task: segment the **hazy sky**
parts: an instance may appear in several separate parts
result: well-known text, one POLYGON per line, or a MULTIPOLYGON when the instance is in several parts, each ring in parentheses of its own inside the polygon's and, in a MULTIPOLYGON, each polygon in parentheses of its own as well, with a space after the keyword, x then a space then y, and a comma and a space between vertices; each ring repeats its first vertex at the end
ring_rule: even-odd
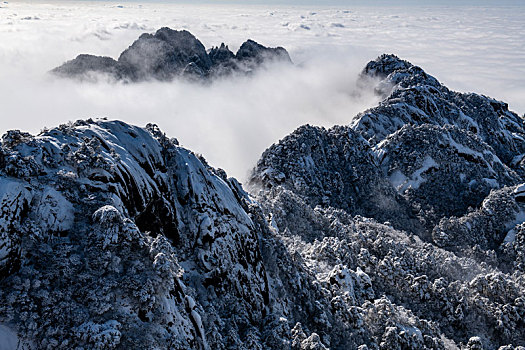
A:
MULTIPOLYGON (((125 0, 120 2, 124 3, 129 2, 149 2, 174 3, 205 4, 255 4, 266 5, 270 4, 291 5, 308 5, 331 6, 421 6, 524 6, 524 0, 263 0, 265 1, 257 0, 125 0)), ((111 0, 118 2, 118 0, 111 0)))
MULTIPOLYGON (((249 4, 266 5, 301 5, 324 6, 499 6, 516 6, 525 7, 525 0, 110 0, 111 2, 130 3, 153 3, 176 4, 241 4, 245 5, 249 4)), ((38 3, 42 3, 51 2, 48 0, 21 0, 24 1, 38 3)), ((92 0, 55 0, 55 2, 60 1, 94 1, 92 0)), ((108 1, 106 0, 94 0, 97 1, 108 1)))
POLYGON ((521 114, 525 113, 525 25, 523 9, 471 7, 462 9, 437 7, 394 8, 349 6, 354 2, 342 2, 344 6, 327 7, 321 5, 297 6, 186 5, 138 1, 88 2, 56 1, 0 2, 0 132, 15 128, 36 133, 43 128, 83 118, 106 117, 141 125, 156 123, 171 137, 177 137, 182 145, 204 155, 213 166, 221 167, 242 180, 266 148, 301 125, 307 123, 329 127, 335 124, 348 124, 356 114, 380 102, 369 91, 357 88, 356 79, 366 63, 382 53, 393 53, 418 65, 454 90, 478 92, 508 102, 511 109, 521 114), (104 82, 89 84, 55 79, 47 74, 49 70, 82 53, 116 57, 142 33, 153 32, 163 26, 190 30, 207 48, 225 41, 234 52, 248 37, 268 46, 285 46, 295 63, 295 67, 273 67, 252 77, 220 81, 207 86, 179 82, 126 85, 104 82))

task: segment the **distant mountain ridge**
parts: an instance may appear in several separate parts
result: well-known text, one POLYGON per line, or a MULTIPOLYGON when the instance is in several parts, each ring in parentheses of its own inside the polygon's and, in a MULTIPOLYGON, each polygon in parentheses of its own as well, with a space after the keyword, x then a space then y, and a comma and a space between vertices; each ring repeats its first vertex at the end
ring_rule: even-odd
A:
MULTIPOLYGON (((509 110, 505 103, 481 95, 453 92, 416 66, 393 55, 383 55, 366 65, 359 79, 374 83, 374 90, 385 98, 379 105, 360 114, 347 125, 328 128, 304 125, 266 150, 252 172, 246 191, 238 182, 165 135, 153 123, 141 128, 118 121, 87 120, 59 126, 35 136, 15 130, 3 135, 0 148, 0 331, 29 349, 288 349, 292 350, 355 349, 477 349, 522 350, 525 346, 525 230, 524 119, 509 110)), ((211 51, 198 65, 231 62, 232 54, 224 45, 211 51)), ((187 49, 203 53, 199 45, 187 49)))
POLYGON ((69 78, 86 79, 92 78, 92 74, 104 74, 114 79, 129 82, 135 82, 149 80, 170 81, 177 77, 185 77, 191 79, 205 79, 238 73, 247 74, 263 64, 273 61, 291 63, 291 59, 283 47, 269 48, 259 44, 252 40, 244 42, 235 55, 223 42, 219 47, 214 47, 207 51, 201 42, 189 32, 185 30, 178 31, 165 27, 158 30, 154 34, 144 33, 127 49, 122 52, 117 61, 112 58, 82 54, 51 71, 55 75, 69 78))

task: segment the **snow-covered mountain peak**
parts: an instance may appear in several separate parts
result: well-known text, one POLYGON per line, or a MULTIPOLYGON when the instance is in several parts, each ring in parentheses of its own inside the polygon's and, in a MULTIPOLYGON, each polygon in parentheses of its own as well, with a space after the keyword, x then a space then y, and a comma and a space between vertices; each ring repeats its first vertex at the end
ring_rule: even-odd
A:
MULTIPOLYGON (((350 125, 328 128, 304 125, 264 151, 250 178, 251 195, 235 180, 165 135, 155 124, 140 127, 112 120, 81 120, 33 135, 14 130, 3 135, 0 147, 0 347, 16 343, 28 349, 356 349, 509 349, 524 345, 525 311, 525 225, 523 154, 525 150, 523 119, 510 111, 505 104, 481 95, 453 92, 415 66, 392 55, 384 55, 368 64, 363 73, 386 88, 383 102, 359 115, 350 125)), ((162 29, 155 34, 146 34, 130 47, 129 53, 150 41, 168 46, 181 40, 198 55, 202 48, 191 34, 162 29)), ((231 61, 232 57, 256 57, 270 50, 249 41, 235 56, 224 44, 207 53, 212 65, 231 61)), ((194 59, 191 70, 209 61, 194 59)))

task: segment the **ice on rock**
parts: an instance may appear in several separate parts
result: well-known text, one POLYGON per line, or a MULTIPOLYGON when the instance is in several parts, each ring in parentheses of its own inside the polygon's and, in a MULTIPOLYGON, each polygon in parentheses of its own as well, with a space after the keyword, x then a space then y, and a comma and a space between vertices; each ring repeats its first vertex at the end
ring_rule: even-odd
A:
MULTIPOLYGON (((254 170, 250 182, 258 190, 256 198, 265 212, 270 224, 280 228, 273 231, 295 255, 297 261, 304 261, 305 269, 330 293, 332 310, 331 327, 330 347, 355 348, 453 348, 465 343, 481 329, 489 348, 505 343, 524 343, 509 330, 523 322, 521 316, 513 318, 515 298, 522 298, 523 281, 516 277, 525 267, 525 255, 520 251, 525 243, 522 215, 521 190, 517 185, 523 182, 523 167, 520 156, 524 153, 524 119, 509 110, 506 104, 484 96, 451 91, 421 69, 393 55, 383 55, 368 64, 361 74, 362 81, 377 84, 374 90, 384 98, 380 105, 358 115, 349 126, 338 126, 327 130, 304 125, 265 151, 254 170), (345 298, 344 278, 339 278, 340 265, 355 273, 353 289, 365 312, 353 311, 351 299, 345 298), (469 283, 477 276, 499 292, 476 294, 469 283), (353 342, 345 339, 342 328, 351 333, 358 324, 365 324, 366 335, 352 335, 353 342), (504 317, 488 315, 494 302, 505 309, 504 317), (490 278, 481 277, 500 270, 506 272, 490 278), (335 317, 341 309, 347 310, 347 318, 335 317), (495 334, 490 331, 493 322, 500 325, 495 334), (334 283, 325 283, 328 275, 334 283)), ((297 319, 301 324, 301 332, 294 328, 298 344, 307 337, 304 319, 297 319)), ((308 324, 324 340, 324 333, 308 324)))
POLYGON ((426 156, 423 161, 422 167, 418 169, 413 173, 409 179, 398 170, 395 170, 389 178, 389 179, 392 184, 398 191, 402 193, 409 188, 414 189, 418 189, 425 180, 422 176, 422 174, 433 168, 436 168, 440 166, 429 156, 426 156))
POLYGON ((16 232, 20 229, 20 225, 23 218, 24 214, 31 202, 32 196, 31 186, 15 179, 5 178, 0 178, 0 257, 0 275, 3 271, 8 272, 18 263, 19 245, 19 238, 16 232))
POLYGON ((41 221, 42 228, 44 231, 55 232, 60 232, 69 230, 72 227, 74 219, 74 209, 72 204, 60 193, 53 188, 47 188, 42 194, 36 214, 41 221))
POLYGON ((15 350, 19 347, 20 343, 16 333, 8 327, 2 324, 0 324, 0 350, 15 350))
MULTIPOLYGON (((525 138, 522 118, 509 111, 506 104, 481 95, 452 92, 419 68, 390 54, 369 63, 360 77, 372 81, 384 99, 379 105, 359 115, 350 125, 326 128, 304 125, 265 151, 250 177, 248 194, 241 184, 162 133, 157 126, 136 127, 119 121, 81 120, 34 135, 12 130, 2 137, 0 151, 0 348, 15 343, 34 349, 390 349, 513 348, 524 345, 525 313, 525 205, 523 201, 525 138)), ((235 68, 247 73, 263 56, 286 58, 285 50, 265 48, 249 40, 235 55, 224 44, 207 52, 192 34, 165 29, 140 37, 121 58, 138 81, 154 71, 164 80, 186 70, 188 74, 230 74, 235 68), (133 53, 150 60, 147 67, 133 68, 133 53)), ((121 74, 120 65, 109 62, 110 74, 121 74)), ((94 59, 84 66, 91 69, 106 60, 94 59)))
POLYGON ((525 184, 520 184, 519 187, 518 185, 514 191, 515 197, 517 201, 525 201, 525 184))
MULTIPOLYGON (((2 263, 6 263, 5 274, 22 277, 30 286, 40 284, 40 288, 30 289, 26 296, 33 304, 43 296, 53 304, 68 305, 73 310, 65 315, 46 306, 36 309, 35 314, 19 322, 22 339, 52 347, 67 340, 69 346, 81 346, 90 348, 206 348, 206 328, 213 325, 209 319, 202 319, 203 312, 201 301, 223 314, 228 311, 225 297, 250 310, 244 317, 261 321, 267 304, 267 284, 258 247, 254 224, 247 212, 249 202, 243 203, 239 185, 216 176, 215 171, 189 151, 179 147, 175 141, 169 140, 156 127, 140 128, 116 121, 80 121, 43 132, 35 137, 12 133, 2 144, 1 187, 3 210, 2 232, 2 263), (177 256, 195 262, 192 270, 182 275, 177 256), (192 293, 200 302, 190 310, 184 304, 185 297, 192 293), (210 257, 206 268, 199 265, 197 251, 203 251, 210 257), (18 258, 31 254, 36 257, 35 263, 19 265, 18 258), (206 296, 205 290, 214 290, 217 295, 223 295, 210 303, 206 296), (73 291, 89 302, 78 303, 70 298, 73 291), (207 230, 205 242, 197 243, 200 229, 207 230), (28 181, 27 174, 39 169, 39 174, 28 181), (49 328, 37 320, 51 320, 49 328), (79 336, 72 336, 69 330, 78 329, 79 336), (53 279, 62 276, 59 286, 53 279), (19 159, 6 164, 3 159, 19 159), (110 322, 115 319, 121 326, 115 326, 110 322), (18 178, 5 175, 6 170, 18 178)), ((8 298, 14 303, 2 303, 0 317, 2 320, 12 320, 7 314, 18 314, 22 308, 14 294, 8 298)), ((19 277, 3 279, 2 299, 20 279, 19 277)))

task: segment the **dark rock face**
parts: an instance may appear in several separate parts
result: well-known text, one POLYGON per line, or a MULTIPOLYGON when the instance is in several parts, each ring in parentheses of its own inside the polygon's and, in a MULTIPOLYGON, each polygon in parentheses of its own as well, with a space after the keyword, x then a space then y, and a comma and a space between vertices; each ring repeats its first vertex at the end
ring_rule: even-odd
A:
POLYGON ((445 216, 463 215, 469 207, 477 208, 491 190, 514 185, 520 182, 519 176, 499 159, 490 147, 473 134, 449 125, 441 127, 430 124, 424 124, 419 126, 407 125, 388 137, 375 148, 381 165, 391 184, 414 208, 419 210, 418 216, 430 225, 435 225, 439 219, 445 216))
POLYGON ((89 55, 80 55, 76 58, 51 71, 56 74, 65 77, 85 79, 96 74, 105 74, 117 80, 134 82, 154 79, 164 81, 169 81, 181 76, 193 79, 202 79, 230 74, 237 72, 245 73, 255 69, 265 63, 273 61, 291 62, 289 55, 284 48, 267 48, 251 40, 244 43, 235 56, 223 43, 220 47, 210 49, 208 53, 202 43, 194 36, 186 30, 179 31, 164 27, 160 29, 154 34, 143 34, 127 49, 122 53, 117 61, 107 57, 101 57, 89 55))
POLYGON ((267 188, 281 186, 301 196, 312 206, 321 205, 339 208, 353 215, 373 217, 382 222, 388 221, 400 228, 417 230, 418 223, 410 218, 409 208, 384 177, 371 148, 363 137, 350 128, 338 126, 328 130, 307 125, 300 128, 264 152, 254 171, 251 181, 253 185, 260 184, 267 188))
MULTIPOLYGON (((523 173, 523 120, 502 103, 484 96, 451 92, 421 69, 394 56, 385 55, 369 63, 360 77, 376 83, 375 90, 385 96, 380 105, 357 116, 351 125, 327 129, 305 125, 266 150, 251 175, 249 195, 238 182, 165 136, 154 124, 141 128, 117 121, 80 121, 34 135, 10 130, 0 144, 0 345, 4 334, 26 348, 43 349, 306 349, 521 349, 525 344, 525 177, 523 173)), ((125 52, 123 60, 133 66, 134 52, 152 60, 147 70, 134 71, 134 80, 156 72, 156 79, 169 79, 172 69, 190 75, 245 71, 267 51, 250 41, 235 55, 223 44, 203 56, 202 45, 188 33, 163 30, 155 35, 144 35, 125 52), (165 53, 159 61, 153 51, 165 53)), ((106 59, 86 57, 95 67, 106 59)))
MULTIPOLYGON (((386 301, 394 314, 402 314, 401 305, 420 318, 413 327, 418 328, 430 321, 444 337, 438 340, 429 332, 420 339, 406 335, 406 324, 400 328, 398 319, 392 327, 366 327, 379 348, 454 348, 448 338, 469 348, 479 347, 491 350, 505 344, 523 345, 523 331, 512 331, 524 326, 522 280, 523 255, 520 251, 523 245, 523 186, 516 186, 525 181, 523 174, 524 119, 509 111, 506 104, 484 96, 452 92, 421 69, 392 55, 384 55, 366 65, 361 75, 361 80, 375 83, 375 91, 385 97, 380 105, 358 115, 349 126, 326 129, 304 126, 266 150, 254 170, 250 181, 267 216, 289 249, 298 253, 315 276, 326 276, 327 266, 350 271, 364 271, 370 279, 376 307, 386 301), (494 305, 501 312, 489 312, 494 305), (374 219, 364 219, 355 214, 374 219)), ((333 281, 328 289, 334 291, 339 282, 333 281)), ((333 348, 345 348, 340 343, 331 342, 333 348)), ((323 344, 327 344, 323 332, 319 331, 323 344)))
POLYGON ((198 75, 205 75, 210 68, 212 64, 202 43, 190 33, 186 31, 178 31, 167 28, 161 28, 154 35, 148 34, 143 34, 127 49, 120 56, 118 61, 132 81, 138 81, 148 79, 167 80, 171 80, 177 75, 186 70, 191 69, 191 72, 198 75), (195 68, 188 68, 191 64, 195 68))
POLYGON ((203 305, 214 312, 207 327, 217 327, 216 334, 227 334, 224 321, 234 317, 240 334, 249 324, 260 324, 267 311, 269 291, 254 223, 243 206, 242 194, 238 194, 233 184, 218 177, 194 155, 167 138, 154 126, 142 129, 119 122, 86 122, 56 128, 37 136, 24 135, 14 132, 5 136, 2 145, 3 155, 11 162, 1 170, 2 199, 7 205, 1 218, 3 255, 1 300, 15 300, 8 304, 2 302, 0 314, 3 321, 8 314, 25 315, 16 319, 18 332, 43 348, 59 344, 68 339, 68 346, 83 346, 89 348, 155 348, 209 348, 203 328, 203 305), (20 280, 30 280, 33 284, 23 291, 24 298, 17 297, 16 286, 20 280), (181 273, 184 267, 187 279, 183 279, 181 273))
POLYGON ((480 138, 493 149, 502 162, 506 164, 516 163, 522 159, 525 152, 525 120, 509 110, 507 104, 487 97, 472 93, 460 93, 452 91, 442 85, 433 77, 427 74, 419 67, 415 66, 392 55, 384 55, 367 65, 362 74, 363 77, 378 77, 382 79, 378 85, 377 90, 387 94, 385 100, 378 106, 362 113, 352 122, 352 127, 359 132, 373 145, 378 143, 407 124, 414 125, 431 124, 440 126, 453 125, 466 132, 471 132, 480 138))
POLYGON ((257 66, 267 61, 281 61, 291 63, 291 60, 289 56, 287 51, 282 47, 272 48, 268 48, 252 40, 248 40, 243 43, 237 52, 235 56, 237 60, 246 64, 253 69, 257 66))
POLYGON ((53 70, 52 72, 63 77, 78 77, 82 76, 85 78, 89 79, 89 73, 105 74, 118 79, 122 79, 125 74, 119 63, 112 58, 108 57, 103 57, 84 54, 81 54, 74 59, 65 63, 61 66, 53 70))
POLYGON ((220 47, 214 47, 210 49, 208 54, 210 58, 210 59, 214 65, 226 63, 234 59, 235 55, 224 43, 221 43, 220 47))
POLYGON ((239 66, 234 53, 223 43, 221 43, 220 47, 213 47, 209 50, 208 54, 213 64, 212 69, 211 75, 218 77, 229 76, 233 74, 239 70, 239 66))

